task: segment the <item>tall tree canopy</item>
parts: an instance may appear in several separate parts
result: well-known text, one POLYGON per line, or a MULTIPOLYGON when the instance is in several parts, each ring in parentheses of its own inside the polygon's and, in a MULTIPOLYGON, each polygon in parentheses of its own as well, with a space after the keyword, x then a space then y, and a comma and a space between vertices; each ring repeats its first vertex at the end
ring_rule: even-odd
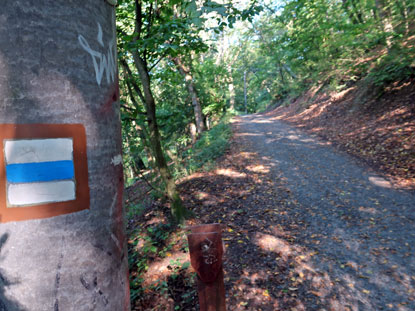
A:
POLYGON ((174 156, 167 157, 163 150, 163 142, 171 145, 173 137, 180 142, 176 147, 176 154, 181 142, 186 138, 186 130, 192 118, 187 115, 179 115, 183 111, 189 111, 185 97, 180 103, 180 95, 186 95, 178 91, 166 102, 156 103, 166 91, 173 93, 165 85, 173 77, 181 86, 186 85, 193 107, 193 114, 198 136, 205 128, 205 122, 196 84, 192 76, 192 57, 207 50, 208 46, 202 38, 202 30, 220 32, 225 26, 230 25, 238 18, 249 18, 257 9, 253 5, 243 12, 229 4, 222 4, 212 1, 205 2, 172 0, 168 1, 158 1, 126 0, 119 3, 117 29, 118 33, 119 57, 121 66, 123 110, 126 137, 129 153, 134 158, 132 167, 137 171, 137 166, 144 165, 144 160, 137 161, 137 157, 145 157, 147 164, 157 169, 163 182, 163 186, 170 201, 172 214, 176 220, 182 220, 186 212, 183 207, 168 163, 174 156), (174 67, 185 78, 180 82, 172 71, 174 67), (215 26, 206 26, 207 16, 216 20, 215 26), (169 119, 162 131, 160 130, 161 118, 169 119), (174 131, 163 131, 172 125, 175 122, 174 131), (142 145, 136 153, 137 143, 142 145), (175 112, 177 118, 171 118, 175 112))
POLYGON ((138 176, 143 168, 156 168, 162 180, 161 189, 165 189, 172 206, 172 212, 176 219, 182 218, 184 214, 174 182, 182 169, 188 170, 186 163, 192 155, 192 148, 205 130, 210 128, 226 111, 256 112, 268 106, 299 95, 305 90, 315 85, 340 89, 352 81, 365 80, 381 92, 383 87, 392 82, 404 80, 414 74, 414 4, 408 0, 393 1, 385 0, 296 0, 276 1, 268 0, 248 2, 242 4, 230 1, 121 0, 117 10, 117 22, 120 70, 120 80, 124 129, 125 157, 128 176, 132 179, 138 176))

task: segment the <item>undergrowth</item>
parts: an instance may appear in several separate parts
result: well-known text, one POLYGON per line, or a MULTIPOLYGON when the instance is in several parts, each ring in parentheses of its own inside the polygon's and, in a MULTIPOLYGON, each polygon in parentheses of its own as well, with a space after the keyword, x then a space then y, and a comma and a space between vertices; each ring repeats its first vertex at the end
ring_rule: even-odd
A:
POLYGON ((176 178, 179 178, 187 176, 199 170, 207 171, 213 169, 215 161, 218 157, 222 156, 228 147, 229 140, 232 135, 232 131, 229 122, 231 116, 227 115, 217 124, 207 131, 202 134, 195 144, 186 150, 181 156, 181 160, 174 167, 174 174, 176 178))
MULTIPOLYGON (((149 212, 140 202, 132 203, 127 204, 128 237, 128 255, 130 275, 130 291, 132 306, 132 310, 192 310, 193 306, 197 305, 197 298, 195 280, 195 273, 190 271, 189 252, 187 242, 186 231, 183 227, 170 224, 168 218, 169 213, 157 204, 149 212), (155 280, 149 281, 149 273, 152 264, 168 260, 168 273, 159 277, 155 280)), ((216 159, 226 151, 232 133, 229 121, 231 116, 227 116, 209 130, 203 133, 196 143, 181 156, 182 160, 174 166, 176 178, 188 175, 200 170, 208 170, 214 167, 216 159)))
POLYGON ((230 137, 232 133, 229 124, 224 122, 221 122, 208 131, 202 134, 201 138, 197 141, 195 145, 190 149, 189 156, 188 166, 190 171, 194 171, 207 165, 208 164, 212 164, 212 162, 223 154, 228 146, 228 142, 230 137))
MULTIPOLYGON (((190 262, 183 258, 188 258, 188 248, 186 236, 186 231, 181 226, 177 227, 165 222, 156 224, 143 224, 135 229, 129 228, 128 257, 130 276, 130 297, 132 310, 166 310, 168 306, 174 310, 186 310, 188 306, 194 305, 196 297, 195 280, 195 274, 189 271, 190 262), (167 272, 159 276, 156 280, 152 279, 148 272, 152 264, 165 260, 168 261, 167 272), (178 258, 177 254, 184 255, 178 258)), ((160 215, 158 210, 148 213, 151 219, 158 219, 160 215)))
POLYGON ((402 81, 410 78, 415 75, 415 64, 414 60, 415 54, 415 48, 411 48, 406 50, 396 48, 391 50, 390 52, 380 57, 376 61, 376 65, 373 70, 368 73, 367 79, 372 82, 375 86, 380 87, 384 87, 389 85, 394 82, 402 81))

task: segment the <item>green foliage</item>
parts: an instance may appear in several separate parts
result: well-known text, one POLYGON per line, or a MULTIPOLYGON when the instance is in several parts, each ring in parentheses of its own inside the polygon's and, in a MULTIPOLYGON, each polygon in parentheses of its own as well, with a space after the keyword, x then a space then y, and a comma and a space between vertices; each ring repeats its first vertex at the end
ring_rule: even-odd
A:
POLYGON ((197 142, 192 148, 188 150, 187 155, 186 167, 188 172, 193 172, 201 168, 209 169, 214 161, 214 160, 223 155, 227 148, 229 143, 229 139, 232 133, 230 125, 226 122, 222 121, 210 130, 203 133, 201 137, 197 142))
POLYGON ((196 84, 199 91, 199 95, 202 105, 203 112, 205 116, 210 117, 221 116, 227 105, 227 93, 228 95, 227 82, 228 74, 223 64, 217 64, 212 56, 210 55, 207 57, 205 56, 203 61, 195 63, 193 67, 195 71, 196 84))
MULTIPOLYGON (((156 113, 163 147, 170 161, 174 161, 176 177, 202 166, 216 152, 214 146, 222 147, 223 141, 219 138, 215 144, 206 144, 210 139, 203 136, 197 146, 192 146, 190 127, 195 119, 190 97, 184 80, 168 57, 180 56, 192 69, 192 75, 204 116, 209 123, 215 123, 229 108, 232 99, 237 111, 245 112, 244 73, 246 77, 247 111, 251 113, 264 110, 270 105, 285 102, 300 95, 305 90, 316 85, 325 85, 334 90, 340 90, 350 82, 365 79, 374 86, 382 88, 393 82, 407 79, 414 75, 414 63, 415 55, 413 38, 414 32, 415 8, 409 1, 348 0, 344 1, 316 0, 288 0, 282 3, 264 0, 265 5, 248 5, 246 9, 237 8, 228 3, 221 4, 213 1, 202 2, 174 0, 162 2, 142 1, 142 34, 138 40, 134 40, 134 1, 123 0, 117 8, 120 57, 131 60, 130 50, 137 50, 140 55, 145 55, 149 66, 153 93, 157 103, 156 113), (263 6, 267 8, 254 21, 252 17, 261 11, 263 6), (231 83, 234 89, 234 96, 228 90, 231 83), (199 150, 205 144, 209 145, 206 151, 199 150), (209 32, 214 44, 206 39, 209 32), (245 20, 244 24, 236 24, 236 20, 245 20), (235 25, 237 29, 231 30, 225 28, 235 25)), ((146 119, 143 106, 135 91, 128 92, 128 80, 124 78, 120 81, 121 89, 124 147, 124 159, 127 183, 131 183, 139 177, 142 170, 154 169, 154 165, 146 136, 146 119), (132 97, 136 98, 137 105, 133 103, 132 97)), ((137 72, 133 67, 133 79, 139 84, 137 72)))
POLYGON ((144 207, 142 204, 138 203, 134 204, 132 204, 127 206, 126 209, 126 215, 127 219, 132 219, 132 218, 140 216, 143 212, 145 208, 144 207))
MULTIPOLYGON (((164 154, 176 178, 201 169, 209 169, 217 158, 222 155, 228 146, 231 130, 226 118, 221 120, 226 113, 256 112, 265 110, 269 105, 288 103, 307 89, 326 87, 339 91, 356 81, 362 80, 380 90, 392 83, 402 81, 415 76, 415 7, 410 0, 346 0, 342 1, 320 0, 251 1, 245 9, 237 7, 230 2, 169 0, 161 1, 146 0, 140 1, 120 0, 117 9, 117 26, 120 66, 121 111, 123 138, 123 157, 127 185, 132 184, 144 174, 157 190, 162 188, 155 173, 154 155, 150 147, 150 135, 145 102, 142 97, 143 85, 135 62, 138 55, 145 63, 151 82, 151 91, 156 103, 156 116, 164 154), (171 58, 178 57, 191 69, 192 79, 209 129, 194 142, 191 129, 195 121, 192 99, 183 77, 179 73, 171 58), (136 3, 141 5, 137 11, 136 3)), ((157 256, 163 258, 169 250, 170 228, 158 226, 135 232, 129 258, 132 272, 131 293, 133 299, 143 294, 142 275, 148 268, 150 258, 157 256)), ((188 266, 172 261, 173 278, 188 266)), ((129 207, 128 217, 135 217, 143 211, 139 205, 129 207)), ((154 290, 165 293, 169 284, 164 281, 153 285, 154 290)), ((154 195, 163 196, 162 191, 154 191, 154 195)))
POLYGON ((403 52, 399 49, 396 49, 381 57, 377 59, 376 64, 373 70, 371 70, 368 76, 369 81, 372 81, 375 86, 382 87, 396 81, 398 82, 415 76, 415 65, 414 61, 415 53, 415 49, 408 50, 408 53, 403 52))
POLYGON ((315 0, 308 1, 298 0, 287 0, 282 3, 271 1, 263 1, 268 3, 266 11, 250 25, 245 25, 238 30, 238 40, 233 45, 229 51, 239 55, 233 67, 232 74, 237 94, 237 109, 244 111, 243 72, 247 77, 247 96, 248 112, 259 111, 276 102, 283 102, 288 98, 294 98, 313 86, 325 85, 337 91, 352 81, 365 80, 377 87, 383 88, 389 84, 407 79, 414 75, 414 58, 415 10, 410 1, 401 1, 349 0, 345 1, 315 0))
MULTIPOLYGON (((152 95, 156 104, 156 119, 166 162, 173 163, 177 177, 188 169, 182 164, 187 161, 188 151, 193 142, 191 127, 195 117, 190 96, 183 78, 177 71, 171 60, 177 56, 194 66, 193 73, 203 112, 209 125, 218 121, 227 109, 229 98, 227 91, 227 73, 223 64, 215 61, 216 54, 207 52, 208 46, 205 33, 216 33, 215 36, 227 27, 232 25, 238 20, 249 20, 262 9, 250 3, 246 9, 237 8, 230 3, 220 3, 213 1, 186 1, 180 0, 158 1, 146 0, 142 1, 120 0, 117 9, 117 28, 120 65, 121 113, 123 125, 123 154, 126 181, 128 186, 140 178, 143 172, 156 170, 154 148, 151 142, 151 128, 148 124, 147 107, 144 98, 144 85, 138 70, 137 60, 141 59, 149 75, 152 95)), ((153 175, 151 181, 157 183, 153 175)), ((154 188, 160 188, 157 184, 154 188)))
POLYGON ((230 114, 221 119, 218 123, 209 130, 203 133, 194 145, 190 144, 189 143, 185 149, 178 148, 178 145, 170 146, 169 152, 170 158, 173 157, 174 164, 173 171, 176 178, 184 177, 200 169, 207 170, 212 169, 217 158, 224 154, 229 144, 229 140, 232 134, 231 128, 229 122, 230 114), (179 153, 178 149, 182 150, 179 153))
MULTIPOLYGON (((139 297, 143 295, 144 291, 151 290, 159 293, 163 295, 167 294, 168 285, 165 279, 146 286, 144 284, 144 275, 147 271, 151 262, 155 257, 160 259, 167 258, 174 245, 177 243, 177 240, 172 238, 177 236, 185 246, 187 244, 184 230, 174 231, 175 228, 168 224, 159 224, 157 225, 148 227, 144 229, 140 228, 130 234, 129 250, 128 258, 130 273, 130 293, 131 301, 135 301, 139 297)), ((170 263, 172 273, 170 277, 175 278, 180 273, 187 270, 190 266, 189 261, 172 260, 170 263)), ((186 246, 183 250, 188 252, 188 247, 186 246)))

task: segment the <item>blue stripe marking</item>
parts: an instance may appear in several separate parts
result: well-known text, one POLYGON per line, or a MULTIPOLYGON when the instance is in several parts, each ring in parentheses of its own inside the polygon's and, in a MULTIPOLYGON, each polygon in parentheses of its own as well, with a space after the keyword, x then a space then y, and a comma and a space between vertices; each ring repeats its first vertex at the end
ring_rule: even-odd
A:
POLYGON ((59 161, 47 162, 12 164, 6 165, 6 171, 7 181, 10 183, 19 183, 42 182, 57 180, 73 179, 74 175, 74 168, 73 161, 67 160, 65 161, 59 161))

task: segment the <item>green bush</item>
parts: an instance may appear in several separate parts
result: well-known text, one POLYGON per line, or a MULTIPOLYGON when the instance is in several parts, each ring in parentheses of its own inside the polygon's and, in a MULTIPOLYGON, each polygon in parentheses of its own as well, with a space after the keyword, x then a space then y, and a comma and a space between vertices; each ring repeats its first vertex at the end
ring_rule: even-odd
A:
POLYGON ((188 152, 188 156, 187 167, 190 172, 194 172, 194 171, 203 167, 209 168, 213 161, 219 157, 224 154, 228 146, 229 139, 232 134, 231 128, 226 118, 219 123, 208 131, 205 132, 195 144, 188 152))
POLYGON ((405 80, 415 75, 415 68, 412 63, 415 56, 415 50, 413 49, 409 51, 402 51, 402 49, 396 49, 391 51, 384 56, 378 59, 375 68, 369 73, 368 78, 375 86, 383 87, 393 82, 405 80))

